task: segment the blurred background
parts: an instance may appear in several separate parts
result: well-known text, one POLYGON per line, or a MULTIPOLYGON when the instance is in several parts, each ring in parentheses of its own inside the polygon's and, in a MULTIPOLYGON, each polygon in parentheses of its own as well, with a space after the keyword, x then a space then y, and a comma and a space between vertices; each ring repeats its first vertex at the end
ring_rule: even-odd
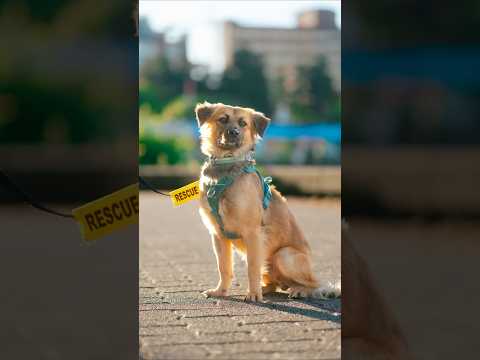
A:
MULTIPOLYGON (((480 77, 477 69, 480 59, 478 24, 480 20, 479 1, 447 2, 391 0, 353 1, 345 0, 343 4, 342 53, 342 123, 343 127, 342 166, 342 214, 349 223, 350 238, 372 270, 373 277, 399 321, 415 359, 475 358, 478 352, 475 346, 479 329, 477 304, 480 300, 477 282, 478 261, 480 254, 479 234, 480 198, 479 138, 480 128, 480 77), (468 315, 459 317, 457 309, 468 315)), ((341 358, 356 358, 344 346, 341 358)), ((348 327, 349 317, 343 317, 343 324, 348 327)), ((343 266, 342 274, 353 270, 343 266)), ((356 301, 347 297, 341 302, 356 301)))
MULTIPOLYGON (((60 0, 50 1, 22 0, 0 1, 0 168, 35 199, 61 212, 68 213, 74 208, 138 181, 138 125, 138 45, 133 11, 137 8, 135 1, 60 0)), ((72 219, 54 216, 37 210, 22 202, 18 195, 8 191, 0 181, 0 279, 3 288, 0 312, 2 346, 0 352, 1 359, 138 359, 138 226, 132 226, 103 238, 92 246, 83 246, 79 226, 72 219)))
MULTIPOLYGON (((32 191, 35 197, 47 200, 85 202, 137 181, 135 174, 131 169, 136 166, 136 110, 138 74, 132 71, 137 65, 135 27, 132 11, 136 6, 133 1, 123 1, 117 5, 104 1, 99 3, 89 0, 76 1, 62 0, 44 3, 28 0, 15 1, 1 1, 0 6, 0 29, 2 33, 0 52, 0 164, 17 181, 32 191), (82 181, 83 186, 64 186, 82 181)), ((9 194, 0 189, 1 198, 15 200, 9 194)))
POLYGON ((480 212, 480 191, 471 191, 480 180, 479 168, 473 165, 478 156, 480 103, 478 99, 480 92, 480 76, 475 69, 479 59, 478 38, 471 30, 480 18, 477 5, 470 1, 454 9, 454 13, 445 13, 428 3, 422 5, 409 2, 407 7, 398 0, 387 6, 376 0, 364 8, 355 2, 347 4, 344 20, 347 31, 342 36, 343 116, 343 155, 344 175, 343 190, 348 202, 344 204, 345 215, 358 214, 368 215, 381 212, 396 215, 419 215, 434 218, 446 216, 477 216, 480 212))
POLYGON ((210 101, 255 108, 270 117, 272 121, 263 141, 257 148, 257 161, 273 177, 277 186, 285 192, 299 194, 327 194, 336 195, 340 194, 341 114, 340 96, 341 88, 340 64, 341 48, 340 34, 341 14, 340 1, 325 1, 279 2, 272 11, 271 2, 229 2, 228 6, 217 1, 183 2, 180 12, 177 2, 161 1, 140 1, 139 82, 140 125, 139 132, 139 155, 140 173, 158 186, 164 188, 176 187, 197 178, 204 157, 199 150, 199 142, 194 110, 196 102, 210 101))

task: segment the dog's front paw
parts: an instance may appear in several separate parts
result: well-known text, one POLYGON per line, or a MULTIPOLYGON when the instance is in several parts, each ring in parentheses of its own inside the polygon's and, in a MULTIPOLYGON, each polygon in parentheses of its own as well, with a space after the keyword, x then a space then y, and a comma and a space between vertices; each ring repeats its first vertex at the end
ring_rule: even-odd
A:
POLYGON ((250 291, 249 291, 244 300, 244 301, 248 301, 259 302, 263 301, 263 297, 262 292, 261 290, 256 292, 250 291))
POLYGON ((208 298, 209 297, 223 297, 227 296, 227 291, 226 289, 222 289, 216 288, 214 289, 210 289, 203 292, 202 294, 208 298))

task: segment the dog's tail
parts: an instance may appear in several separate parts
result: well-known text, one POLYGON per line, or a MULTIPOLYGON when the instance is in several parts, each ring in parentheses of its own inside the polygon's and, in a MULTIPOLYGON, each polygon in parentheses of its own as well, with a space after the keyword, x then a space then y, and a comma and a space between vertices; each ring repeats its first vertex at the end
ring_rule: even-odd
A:
MULTIPOLYGON (((326 299, 341 298, 341 282, 339 279, 338 281, 332 282, 328 281, 317 288, 312 292, 312 297, 319 299, 326 299)), ((348 225, 345 219, 342 219, 342 232, 348 228, 348 225)))
POLYGON ((340 298, 341 296, 341 283, 340 281, 336 281, 334 282, 327 282, 323 284, 319 287, 314 290, 311 295, 313 298, 320 299, 329 299, 340 298))

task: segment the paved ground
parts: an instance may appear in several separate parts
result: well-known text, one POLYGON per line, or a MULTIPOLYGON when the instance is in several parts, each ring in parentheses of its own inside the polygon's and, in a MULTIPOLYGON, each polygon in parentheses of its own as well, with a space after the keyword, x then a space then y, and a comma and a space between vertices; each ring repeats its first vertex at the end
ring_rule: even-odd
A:
MULTIPOLYGON (((163 198, 155 194, 141 192, 140 241, 140 287, 139 314, 140 356, 144 359, 333 359, 340 359, 340 300, 323 301, 317 300, 305 301, 289 300, 284 293, 267 296, 265 303, 257 304, 243 303, 242 298, 246 291, 246 268, 242 260, 236 257, 232 296, 226 299, 205 299, 200 292, 217 284, 216 263, 207 231, 201 223, 196 201, 174 209, 168 198, 163 198)), ((312 246, 315 270, 319 279, 338 280, 340 276, 340 202, 333 200, 309 200, 289 199, 290 205, 312 246)))
MULTIPOLYGON (((0 359, 98 360, 113 359, 138 359, 138 314, 136 309, 138 284, 138 226, 132 226, 98 240, 94 245, 86 246, 82 242, 78 225, 72 219, 60 218, 44 213, 22 204, 1 204, 0 209, 0 325, 0 359)), ((79 204, 66 205, 48 204, 53 208, 65 212, 79 204)))

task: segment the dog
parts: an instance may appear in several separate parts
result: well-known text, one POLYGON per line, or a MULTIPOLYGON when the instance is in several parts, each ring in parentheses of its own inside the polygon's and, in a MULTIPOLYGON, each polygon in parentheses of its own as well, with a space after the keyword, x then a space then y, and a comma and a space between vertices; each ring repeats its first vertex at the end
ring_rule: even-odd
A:
POLYGON ((249 108, 204 102, 196 105, 195 112, 200 132, 201 152, 209 158, 202 167, 200 179, 200 215, 211 236, 218 266, 219 280, 217 287, 203 292, 208 297, 227 297, 233 275, 233 247, 246 257, 248 269, 248 291, 245 301, 262 301, 264 294, 276 291, 278 287, 288 292, 290 297, 316 297, 339 296, 339 288, 330 285, 320 288, 319 283, 312 272, 310 247, 288 206, 286 200, 274 186, 268 186, 255 169, 253 156, 256 143, 261 140, 270 122, 269 118, 262 113, 249 108), (228 181, 227 187, 222 182, 228 181))

